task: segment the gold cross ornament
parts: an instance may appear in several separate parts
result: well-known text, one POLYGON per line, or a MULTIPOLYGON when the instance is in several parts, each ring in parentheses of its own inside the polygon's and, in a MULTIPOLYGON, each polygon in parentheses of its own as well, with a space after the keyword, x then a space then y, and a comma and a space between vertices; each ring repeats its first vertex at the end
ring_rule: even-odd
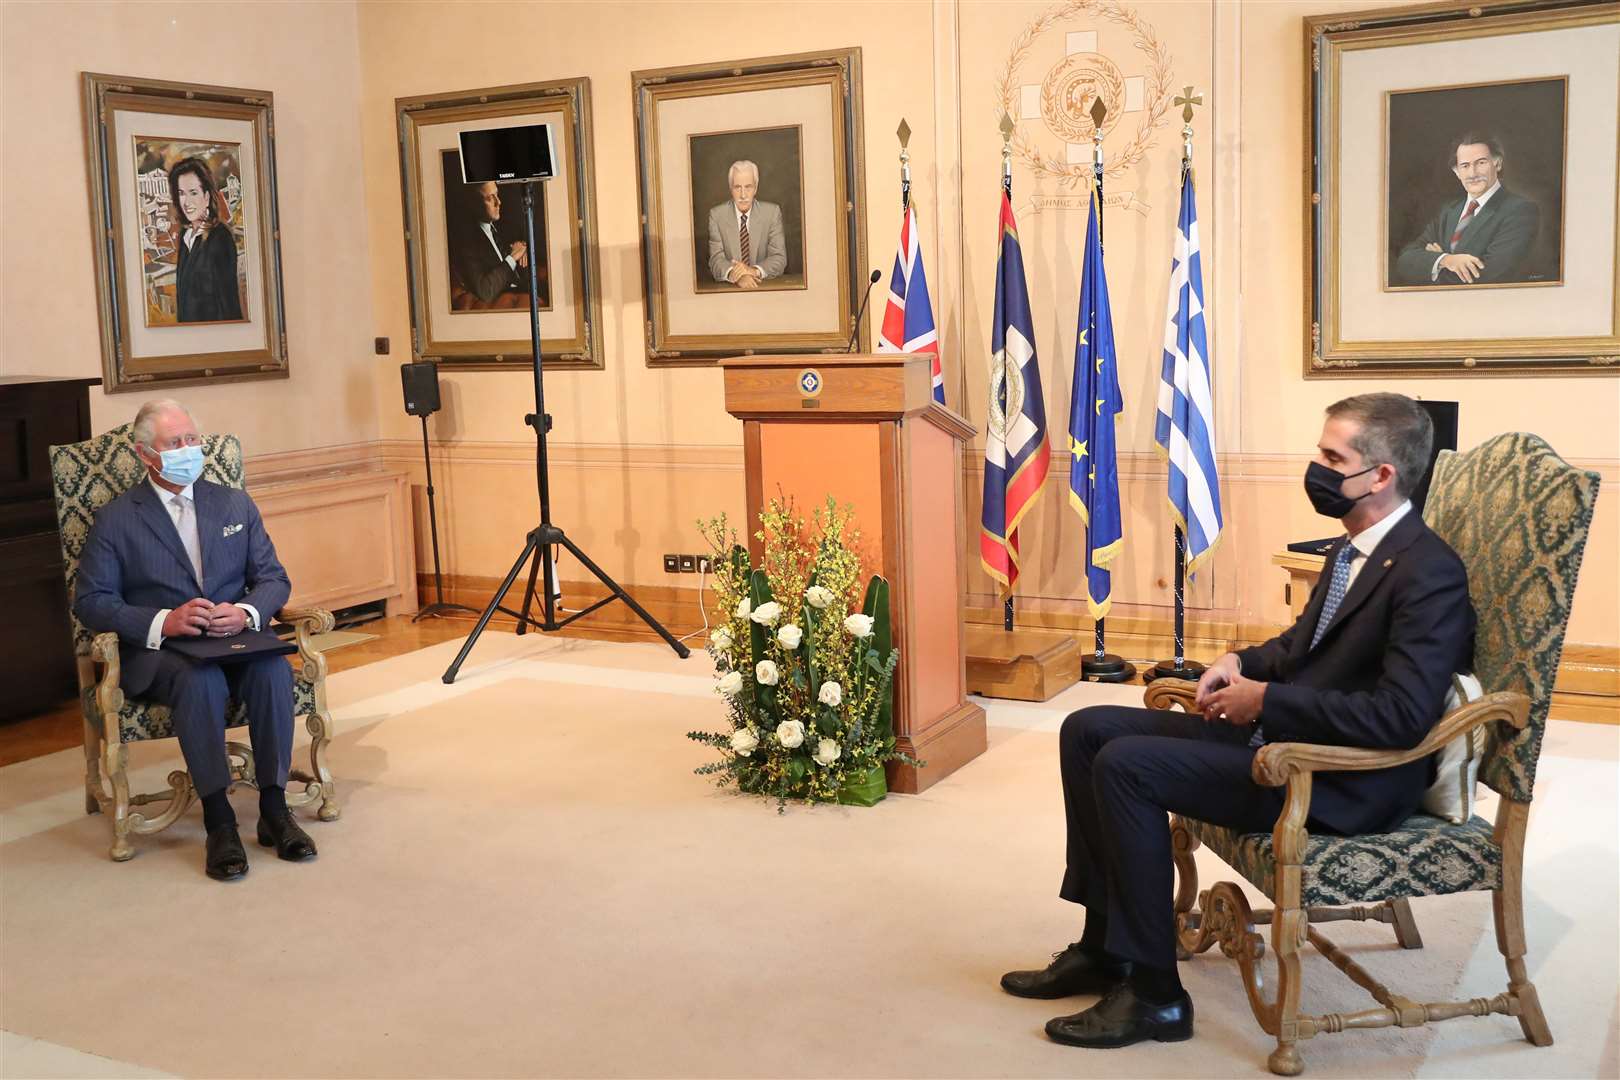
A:
POLYGON ((1184 123, 1192 123, 1194 105, 1201 106, 1204 101, 1202 94, 1194 94, 1194 87, 1190 85, 1184 88, 1183 95, 1174 99, 1173 104, 1183 107, 1183 117, 1184 123))

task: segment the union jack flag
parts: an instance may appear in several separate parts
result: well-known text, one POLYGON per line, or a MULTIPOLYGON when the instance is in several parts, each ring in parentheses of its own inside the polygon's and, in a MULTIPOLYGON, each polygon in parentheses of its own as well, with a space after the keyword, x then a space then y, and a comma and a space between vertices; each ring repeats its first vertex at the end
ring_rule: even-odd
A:
POLYGON ((923 353, 930 356, 933 399, 944 405, 945 400, 937 334, 933 317, 918 234, 914 207, 908 203, 903 219, 897 256, 890 277, 890 291, 877 345, 877 352, 923 353))

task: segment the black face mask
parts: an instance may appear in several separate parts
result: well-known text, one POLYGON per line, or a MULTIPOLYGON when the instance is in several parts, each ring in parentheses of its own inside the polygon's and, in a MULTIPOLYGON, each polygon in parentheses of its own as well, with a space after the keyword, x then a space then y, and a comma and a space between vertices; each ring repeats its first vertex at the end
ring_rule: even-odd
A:
POLYGON ((1309 466, 1304 478, 1305 490, 1315 510, 1322 515, 1340 519, 1351 512, 1357 502, 1373 493, 1369 491, 1358 497, 1350 497, 1342 494, 1342 484, 1345 480, 1375 470, 1378 466, 1372 466, 1353 474, 1343 474, 1313 460, 1309 466))

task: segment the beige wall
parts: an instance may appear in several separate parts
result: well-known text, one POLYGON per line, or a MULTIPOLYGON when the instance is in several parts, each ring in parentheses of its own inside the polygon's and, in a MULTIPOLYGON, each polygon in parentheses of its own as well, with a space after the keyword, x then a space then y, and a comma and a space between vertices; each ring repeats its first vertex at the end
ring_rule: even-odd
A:
MULTIPOLYGON (((277 169, 290 378, 163 392, 188 402, 206 426, 239 434, 249 455, 372 440, 378 431, 371 359, 371 265, 363 208, 367 198, 356 157, 340 149, 359 144, 356 8, 342 3, 7 3, 0 18, 0 207, 0 375, 102 375, 79 75, 91 71, 269 90, 275 97, 277 169)), ((92 417, 98 430, 127 421, 147 394, 136 391, 110 395, 92 390, 92 417)))
MULTIPOLYGON (((195 23, 189 6, 6 6, 4 22, 4 289, 0 371, 99 372, 89 255, 42 283, 33 269, 41 251, 89 252, 76 72, 93 68, 262 87, 275 91, 293 380, 187 392, 202 410, 239 416, 253 453, 357 443, 420 472, 419 428, 403 414, 395 366, 410 353, 394 98, 581 75, 592 80, 606 370, 548 376, 548 408, 555 415, 557 517, 607 570, 631 583, 662 584, 661 552, 700 550, 694 519, 742 507, 740 424, 724 414, 716 370, 651 370, 644 364, 631 70, 857 45, 864 50, 868 260, 888 273, 898 221, 895 126, 905 116, 951 403, 982 430, 995 248, 993 227, 1000 142, 995 84, 1017 39, 1053 6, 1040 0, 760 3, 720 3, 391 3, 233 6, 231 22, 195 23), (74 211, 55 219, 36 211, 25 179, 40 160, 67 162, 74 211), (135 58, 173 54, 197 38, 217 44, 157 69, 135 58), (370 356, 372 335, 391 337, 393 356, 370 356), (227 49, 246 25, 256 50, 227 49)), ((1512 428, 1541 432, 1564 454, 1606 477, 1569 640, 1612 647, 1620 644, 1619 381, 1608 379, 1305 380, 1301 375, 1303 123, 1302 16, 1335 9, 1331 2, 1210 3, 1205 0, 1140 0, 1133 10, 1171 58, 1174 88, 1192 82, 1209 95, 1199 122, 1199 174, 1228 533, 1217 560, 1189 593, 1195 611, 1239 624, 1283 621, 1282 574, 1267 559, 1284 541, 1333 531, 1304 501, 1298 485, 1326 403, 1382 386, 1460 403, 1464 446, 1512 428)), ((1128 546, 1120 564, 1121 614, 1166 614, 1171 544, 1150 432, 1180 143, 1173 122, 1158 129, 1140 165, 1110 189, 1136 191, 1151 213, 1108 211, 1108 256, 1128 412, 1122 431, 1128 546)), ((449 374, 445 410, 432 421, 448 571, 476 577, 501 574, 535 515, 526 373, 449 374)), ((1083 211, 1030 211, 1031 196, 1070 193, 1017 165, 1014 179, 1054 444, 1067 422, 1083 211)), ((1027 606, 1075 610, 1077 519, 1062 506, 1063 457, 1055 456, 1051 488, 1025 529, 1027 606)), ((1082 15, 1050 25, 1032 44, 1026 81, 1039 81, 1068 30, 1097 30, 1100 49, 1133 74, 1142 68, 1136 33, 1120 23, 1082 15)), ((965 477, 973 530, 982 475, 977 445, 965 477)), ((97 402, 98 425, 122 419, 132 397, 97 402)), ((1135 130, 1133 117, 1109 138, 1110 151, 1135 130)), ((989 582, 975 570, 969 590, 984 596, 989 582)))

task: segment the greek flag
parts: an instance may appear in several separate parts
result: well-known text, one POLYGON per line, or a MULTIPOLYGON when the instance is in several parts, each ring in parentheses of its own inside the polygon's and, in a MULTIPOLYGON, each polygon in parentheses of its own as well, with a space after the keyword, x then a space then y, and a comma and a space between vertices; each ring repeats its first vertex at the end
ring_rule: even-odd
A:
POLYGON ((1123 408, 1098 217, 1100 196, 1093 185, 1086 237, 1070 415, 1070 504, 1086 524, 1085 560, 1089 610, 1094 619, 1104 618, 1111 606, 1111 573, 1108 568, 1124 545, 1116 459, 1116 421, 1123 408))
POLYGON ((1214 451, 1215 435, 1194 182, 1190 168, 1183 172, 1182 194, 1170 282, 1155 435, 1156 446, 1168 465, 1168 499, 1171 511, 1186 540, 1186 568, 1190 574, 1213 553, 1223 526, 1214 451))

